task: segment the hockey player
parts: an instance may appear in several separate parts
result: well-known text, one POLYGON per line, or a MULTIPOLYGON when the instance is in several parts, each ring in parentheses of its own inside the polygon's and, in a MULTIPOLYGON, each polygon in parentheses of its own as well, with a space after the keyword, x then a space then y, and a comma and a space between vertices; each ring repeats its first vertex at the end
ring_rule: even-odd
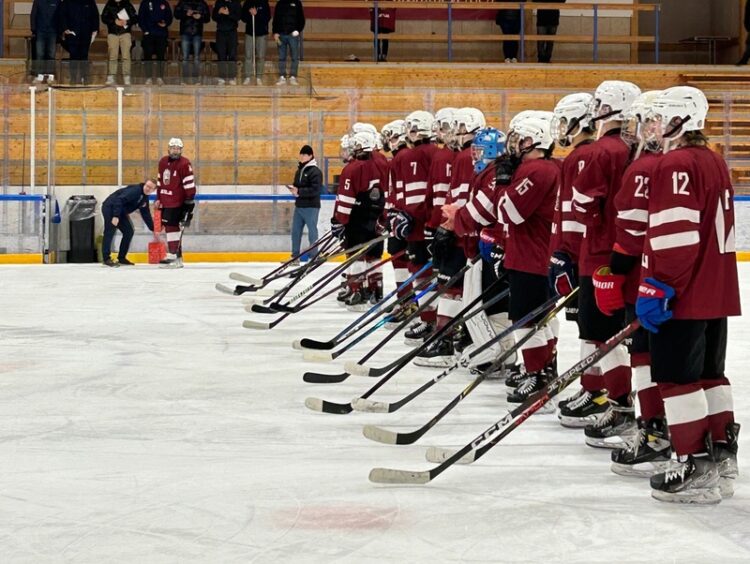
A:
MULTIPOLYGON (((652 103, 661 92, 649 91, 640 95, 625 113, 621 137, 634 151, 634 160, 626 169, 620 189, 615 197, 616 219, 616 234, 609 267, 602 267, 594 273, 593 280, 597 305, 605 315, 610 315, 625 307, 627 321, 635 320, 635 305, 640 277, 643 247, 648 220, 648 197, 652 174, 659 161, 660 147, 658 140, 648 132, 654 122, 646 120, 652 103)), ((641 415, 638 419, 638 431, 625 447, 612 451, 612 470, 617 474, 649 476, 664 469, 669 462, 670 449, 662 399, 657 385, 651 379, 648 333, 642 326, 632 336, 629 347, 631 367, 634 374, 641 415)))
POLYGON ((180 138, 170 138, 168 145, 168 155, 161 159, 158 166, 157 186, 155 207, 162 210, 162 223, 166 232, 168 251, 166 258, 160 262, 167 268, 182 268, 182 232, 190 225, 195 205, 194 200, 196 192, 194 173, 190 161, 182 155, 184 144, 180 138))
MULTIPOLYGON (((576 219, 586 227, 580 251, 579 272, 579 337, 587 341, 587 350, 591 350, 617 333, 624 325, 624 310, 607 317, 596 306, 592 276, 602 266, 608 265, 615 238, 615 217, 614 198, 621 185, 623 173, 630 158, 630 149, 620 137, 623 114, 641 92, 635 84, 621 81, 605 81, 595 90, 591 121, 598 129, 598 138, 591 148, 592 153, 588 163, 579 173, 574 183, 572 208, 576 219)), ((637 431, 631 396, 631 376, 629 356, 625 345, 620 345, 599 363, 604 385, 608 393, 608 408, 593 424, 584 427, 586 444, 602 448, 616 448, 625 444, 625 440, 637 431)))
POLYGON ((694 88, 682 86, 666 89, 653 103, 653 115, 665 152, 653 173, 649 195, 649 221, 644 249, 644 266, 636 306, 638 316, 643 326, 653 332, 650 336, 652 375, 662 394, 675 458, 666 472, 651 476, 652 497, 663 501, 706 504, 717 503, 733 493, 733 481, 737 474, 737 435, 740 427, 735 423, 730 383, 724 373, 727 339, 727 317, 740 315, 739 285, 736 265, 733 190, 726 162, 708 147, 703 131, 709 104, 702 92, 694 88))
MULTIPOLYGON (((344 235, 346 248, 373 240, 377 235, 377 224, 384 208, 385 196, 380 187, 382 172, 370 156, 375 147, 375 136, 368 132, 363 131, 353 134, 349 139, 353 159, 342 171, 332 222, 332 229, 336 235, 344 235)), ((363 281, 357 276, 368 269, 369 265, 380 260, 383 252, 382 241, 369 249, 362 258, 353 264, 349 273, 349 282, 351 293, 346 300, 347 307, 357 311, 363 311, 370 307, 368 301, 378 302, 382 298, 382 272, 373 272, 363 281)))
MULTIPOLYGON (((562 164, 561 179, 555 210, 550 249, 550 267, 549 274, 551 290, 561 296, 569 294, 578 284, 578 265, 581 245, 586 227, 576 219, 572 209, 573 189, 578 176, 591 159, 594 139, 594 131, 591 116, 593 97, 590 93, 576 93, 563 97, 555 107, 552 125, 552 132, 560 146, 573 148, 562 164)), ((565 427, 583 427, 594 422, 608 407, 606 394, 602 391, 604 387, 598 367, 593 367, 584 372, 581 378, 581 389, 571 398, 558 403, 558 416, 565 427)), ((577 298, 566 311, 566 317, 572 321, 578 321, 577 298)), ((590 352, 588 343, 581 339, 581 356, 585 356, 590 352)))
MULTIPOLYGON (((469 186, 475 174, 471 146, 477 132, 486 125, 483 113, 475 108, 461 108, 453 112, 451 130, 460 150, 450 162, 440 159, 440 152, 436 153, 433 162, 437 161, 437 166, 432 168, 431 183, 436 184, 446 180, 445 172, 450 171, 447 190, 443 191, 446 204, 456 208, 463 207, 469 196, 469 186)), ((438 228, 435 234, 432 250, 433 258, 433 267, 438 269, 438 284, 443 284, 455 275, 466 263, 467 256, 462 241, 458 241, 451 230, 438 228)), ((443 292, 438 300, 436 323, 435 328, 423 326, 423 338, 433 330, 441 329, 462 309, 463 286, 462 281, 454 284, 443 292)), ((454 361, 454 336, 450 334, 444 336, 418 355, 414 361, 416 365, 444 367, 450 366, 454 361)), ((474 239, 467 242, 471 256, 476 255, 476 231, 469 234, 474 239)), ((438 210, 434 210, 430 222, 433 224, 438 222, 438 210)))

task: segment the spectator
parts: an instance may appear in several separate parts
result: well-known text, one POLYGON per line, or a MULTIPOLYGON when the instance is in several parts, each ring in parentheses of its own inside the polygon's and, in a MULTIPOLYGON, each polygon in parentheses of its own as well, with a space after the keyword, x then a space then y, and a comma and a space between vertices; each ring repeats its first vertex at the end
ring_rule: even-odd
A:
POLYGON ((102 12, 101 20, 107 27, 108 34, 107 38, 108 50, 108 74, 105 84, 110 85, 114 84, 118 63, 118 56, 122 56, 122 71, 124 84, 128 85, 132 82, 130 77, 131 69, 131 55, 132 39, 131 28, 138 23, 136 11, 130 0, 107 0, 102 12))
POLYGON ((37 73, 34 82, 41 83, 46 76, 49 82, 54 81, 56 43, 58 34, 57 21, 57 11, 61 0, 33 0, 30 21, 31 32, 35 42, 35 56, 32 70, 37 73))
POLYGON ((180 21, 180 34, 183 63, 182 73, 183 77, 183 83, 190 83, 197 82, 199 78, 199 64, 204 24, 210 21, 210 10, 205 0, 180 0, 175 8, 174 17, 180 21), (189 66, 189 58, 192 53, 193 59, 193 67, 189 66))
POLYGON ((138 17, 139 25, 143 31, 142 45, 143 49, 144 71, 146 79, 146 84, 152 84, 154 77, 159 85, 163 84, 165 65, 165 58, 168 41, 168 28, 173 20, 172 10, 167 0, 142 0, 139 8, 138 17), (156 73, 155 78, 153 60, 156 56, 156 73))
MULTIPOLYGON (((390 8, 378 8, 378 30, 377 53, 377 62, 387 62, 387 58, 389 45, 389 39, 380 37, 381 34, 385 36, 395 31, 396 17, 396 9, 390 8)), ((371 32, 375 33, 375 24, 374 9, 370 9, 370 28, 371 32)))
POLYGON ((298 169, 295 174, 294 183, 289 188, 295 197, 295 208, 293 217, 291 234, 292 238, 292 256, 299 256, 304 226, 307 226, 310 247, 318 238, 317 224, 320 210, 320 197, 322 186, 322 174, 316 163, 312 149, 309 145, 305 145, 300 149, 298 169))
POLYGON ((297 78, 300 47, 300 35, 305 25, 305 19, 302 5, 300 0, 279 0, 275 7, 272 25, 273 36, 278 46, 279 60, 279 78, 276 85, 286 85, 286 65, 287 53, 289 50, 291 57, 291 69, 289 77, 289 84, 298 85, 297 78))
POLYGON ((156 180, 148 179, 144 183, 128 185, 115 191, 106 198, 102 205, 102 212, 104 219, 104 234, 102 248, 103 264, 110 267, 117 267, 121 265, 134 265, 126 258, 134 233, 133 224, 128 215, 138 210, 146 226, 151 231, 155 230, 149 206, 149 196, 156 191, 156 180), (122 239, 119 247, 118 262, 114 262, 111 258, 111 245, 116 229, 122 233, 122 239))
MULTIPOLYGON (((548 9, 539 9, 537 12, 537 35, 556 35, 560 19, 560 10, 548 9)), ((537 41, 537 58, 539 63, 550 63, 554 44, 554 41, 537 41)), ((563 3, 567 0, 533 0, 534 2, 563 3)))
POLYGON ((63 47, 70 53, 70 66, 71 84, 88 83, 88 58, 90 46, 93 42, 98 32, 100 22, 98 9, 94 0, 66 0, 58 7, 63 38, 63 47))
MULTIPOLYGON (((500 26, 501 30, 504 35, 519 35, 521 28, 521 15, 519 9, 499 9, 496 15, 496 24, 500 26)), ((505 63, 514 63, 518 62, 518 58, 519 44, 518 40, 505 40, 503 43, 503 52, 505 63)))
POLYGON ((214 6, 212 17, 217 24, 216 35, 216 49, 219 61, 218 66, 219 75, 218 84, 223 86, 227 81, 232 85, 236 85, 237 57, 237 31, 238 23, 241 17, 241 6, 238 0, 217 0, 214 6))
POLYGON ((264 71, 268 31, 271 14, 268 0, 245 0, 242 10, 242 21, 246 23, 245 40, 244 85, 249 85, 254 72, 257 86, 262 85, 262 79, 264 71))
POLYGON ((739 61, 736 63, 738 66, 747 65, 750 60, 750 1, 747 1, 745 5, 744 22, 744 28, 747 33, 745 50, 739 61))

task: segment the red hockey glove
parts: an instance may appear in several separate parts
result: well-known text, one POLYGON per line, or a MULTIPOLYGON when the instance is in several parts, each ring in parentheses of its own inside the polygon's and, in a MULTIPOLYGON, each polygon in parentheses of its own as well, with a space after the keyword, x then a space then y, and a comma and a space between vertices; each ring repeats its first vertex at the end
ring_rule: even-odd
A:
POLYGON ((620 275, 612 274, 609 266, 602 266, 593 275, 593 281, 596 305, 602 313, 608 316, 612 316, 616 311, 625 308, 623 286, 625 279, 625 275, 620 275))

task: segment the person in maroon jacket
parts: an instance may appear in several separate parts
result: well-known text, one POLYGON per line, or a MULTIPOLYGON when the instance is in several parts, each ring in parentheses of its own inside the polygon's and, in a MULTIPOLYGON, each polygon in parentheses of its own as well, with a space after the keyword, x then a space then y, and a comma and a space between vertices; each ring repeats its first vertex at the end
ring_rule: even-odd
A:
POLYGON ((194 200, 196 192, 195 178, 192 166, 189 160, 182 155, 184 144, 180 138, 171 138, 168 145, 168 154, 159 161, 158 170, 156 201, 155 207, 162 209, 162 222, 167 236, 168 254, 161 264, 170 268, 182 268, 182 231, 190 225, 195 205, 194 200))
MULTIPOLYGON (((640 89, 632 83, 620 81, 605 81, 595 90, 592 122, 598 127, 598 138, 591 148, 591 159, 579 174, 574 184, 572 207, 575 218, 587 228, 580 249, 579 272, 579 336, 593 346, 603 343, 623 328, 625 319, 623 310, 611 316, 604 315, 596 306, 592 276, 602 266, 608 265, 614 242, 616 213, 614 199, 621 185, 623 173, 630 159, 630 149, 620 137, 623 114, 640 93, 640 89)), ((586 444, 601 448, 615 448, 624 446, 626 438, 637 432, 631 397, 631 373, 628 353, 625 345, 620 345, 598 364, 608 396, 609 407, 597 421, 584 429, 586 444)))
POLYGON ((733 482, 737 475, 737 436, 740 426, 735 423, 731 387, 725 375, 725 358, 728 339, 727 318, 741 313, 735 246, 734 193, 727 165, 721 157, 709 148, 703 132, 709 105, 702 91, 691 87, 682 86, 666 89, 653 103, 653 114, 663 141, 664 153, 652 175, 648 209, 649 219, 644 248, 644 266, 635 309, 641 324, 650 331, 652 375, 662 394, 675 458, 665 472, 651 476, 652 496, 660 501, 706 504, 717 503, 733 494, 733 482))

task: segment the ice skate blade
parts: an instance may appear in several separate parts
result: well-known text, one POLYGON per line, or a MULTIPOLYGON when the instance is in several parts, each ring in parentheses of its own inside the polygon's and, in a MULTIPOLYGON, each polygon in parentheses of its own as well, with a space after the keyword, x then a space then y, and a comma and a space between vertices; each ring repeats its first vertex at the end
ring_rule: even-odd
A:
POLYGON ((651 492, 652 498, 665 502, 702 505, 712 505, 720 503, 722 499, 719 486, 700 489, 692 489, 685 492, 671 493, 653 489, 651 492))

